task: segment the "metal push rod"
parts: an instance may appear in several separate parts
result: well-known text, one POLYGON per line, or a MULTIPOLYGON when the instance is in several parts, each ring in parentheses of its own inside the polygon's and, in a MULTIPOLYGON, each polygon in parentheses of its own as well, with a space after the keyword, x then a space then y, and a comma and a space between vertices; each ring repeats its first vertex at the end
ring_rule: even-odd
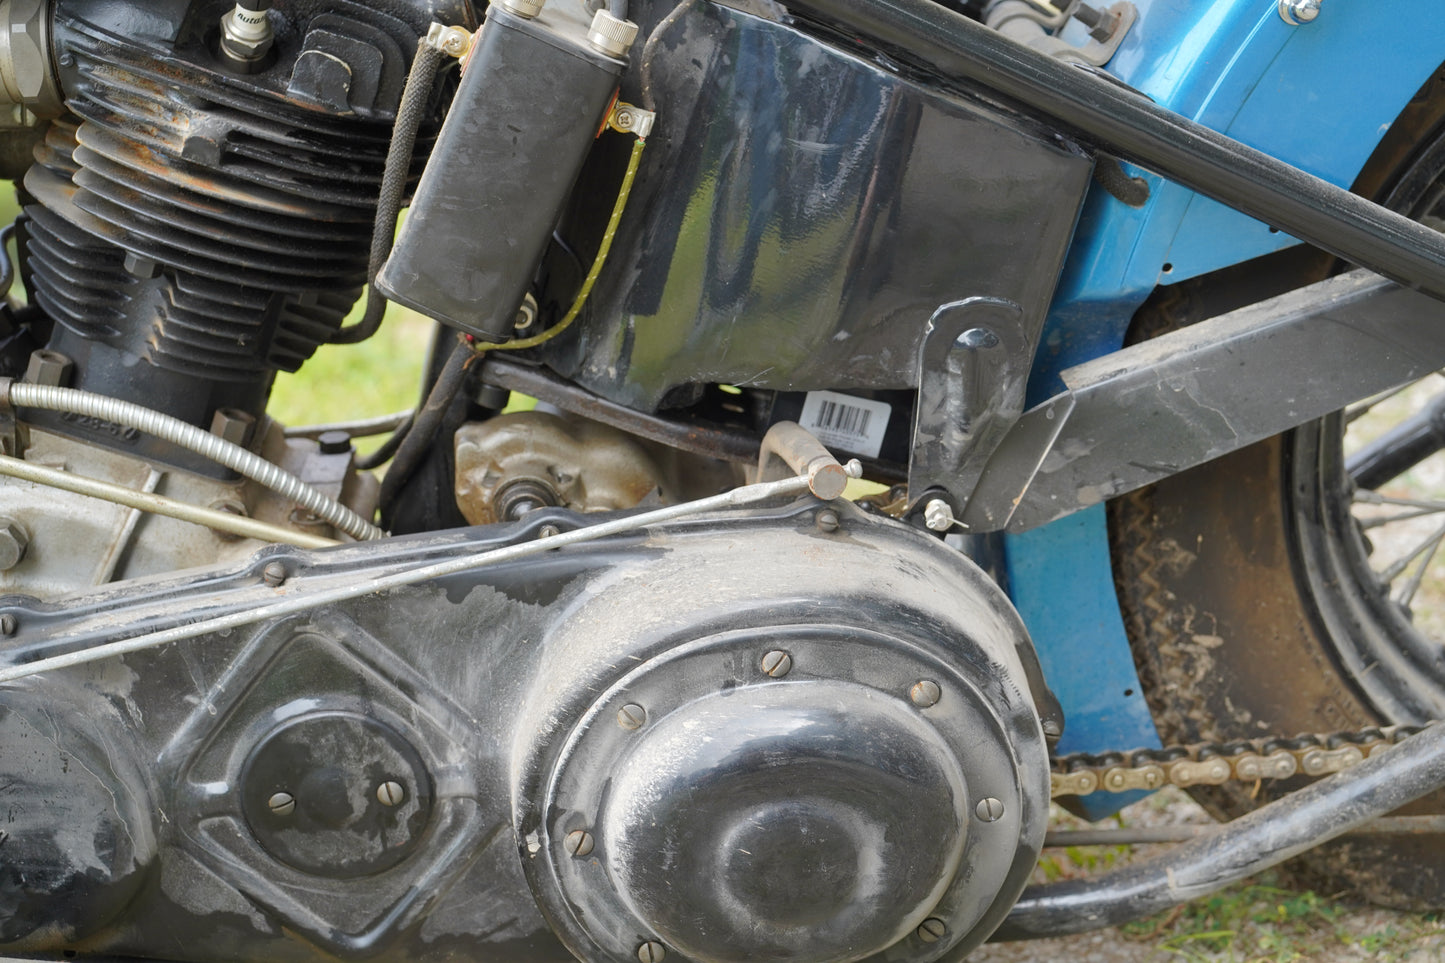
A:
POLYGON ((1159 106, 1128 87, 1021 45, 931 0, 787 0, 789 10, 868 39, 947 78, 977 83, 1032 111, 1042 113, 1077 138, 1221 202, 1293 236, 1408 286, 1445 300, 1445 235, 1437 232, 1159 106))

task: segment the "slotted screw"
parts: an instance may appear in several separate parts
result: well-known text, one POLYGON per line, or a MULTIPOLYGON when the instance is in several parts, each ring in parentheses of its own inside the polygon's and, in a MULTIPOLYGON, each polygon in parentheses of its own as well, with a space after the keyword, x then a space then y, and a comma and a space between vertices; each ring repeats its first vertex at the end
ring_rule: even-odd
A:
POLYGON ((931 917, 924 920, 919 926, 916 932, 919 938, 925 943, 934 943, 941 939, 947 932, 946 924, 939 918, 931 917))
POLYGON ((405 797, 405 792, 403 787, 399 782, 392 780, 381 782, 376 791, 376 797, 381 804, 388 807, 394 807, 401 804, 405 797))
POLYGON ((635 704, 627 704, 618 710, 617 719, 619 726, 627 730, 637 730, 646 722, 646 711, 642 706, 635 704))
POLYGON ((268 808, 275 814, 279 816, 288 816, 294 811, 296 805, 294 796, 286 792, 278 792, 270 796, 267 802, 268 808))
POLYGON ((666 948, 658 941, 646 941, 639 946, 637 953, 639 963, 660 963, 666 957, 666 948))
POLYGON ((975 809, 977 817, 983 822, 995 822, 1004 815, 1004 805, 999 799, 992 797, 985 797, 978 802, 975 809))
POLYGON ((780 678, 786 676, 792 669, 792 658, 788 653, 782 650, 773 650, 764 655, 761 662, 762 671, 767 675, 773 678, 780 678))
POLYGON ((585 857, 593 851, 595 843, 592 834, 584 830, 579 829, 568 833, 564 840, 564 848, 570 857, 585 857))

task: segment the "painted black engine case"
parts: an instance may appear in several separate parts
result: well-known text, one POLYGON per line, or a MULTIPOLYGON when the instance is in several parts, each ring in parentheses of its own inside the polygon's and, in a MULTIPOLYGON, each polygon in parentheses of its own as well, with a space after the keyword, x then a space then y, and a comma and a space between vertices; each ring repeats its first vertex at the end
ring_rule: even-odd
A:
MULTIPOLYGON (((970 297, 995 297, 1020 305, 1029 348, 1037 337, 1092 171, 1092 160, 1057 134, 966 89, 946 89, 935 79, 784 23, 706 2, 688 5, 658 36, 623 79, 622 98, 645 103, 643 83, 656 99, 657 121, 605 271, 594 289, 581 337, 555 349, 548 363, 609 399, 645 410, 690 399, 668 395, 681 384, 721 383, 784 390, 831 388, 912 389, 919 384, 919 353, 928 319, 940 305, 970 297)), ((596 152, 577 197, 594 199, 615 190, 622 158, 596 152)), ((563 227, 572 246, 584 249, 601 225, 563 227)), ((545 297, 564 308, 568 293, 545 297)))
MULTIPOLYGON (((778 953, 800 961, 932 959, 976 945, 1000 922, 1027 880, 1041 846, 1048 806, 1047 752, 1026 680, 1033 654, 1005 596, 966 559, 923 534, 840 504, 841 528, 820 530, 813 501, 668 526, 0 687, 0 786, 15 813, 0 859, 0 952, 107 954, 204 961, 437 960, 635 960, 642 942, 661 941, 671 959, 751 960, 778 953), (925 943, 916 933, 925 918, 947 929, 941 941, 925 943)), ((9 662, 255 606, 288 595, 536 537, 541 525, 575 526, 577 517, 548 510, 523 525, 467 530, 317 553, 271 550, 240 570, 209 572, 55 606, 7 598, 0 610, 18 629, 2 648, 9 662), (280 561, 292 575, 277 589, 263 583, 261 570, 280 561)))

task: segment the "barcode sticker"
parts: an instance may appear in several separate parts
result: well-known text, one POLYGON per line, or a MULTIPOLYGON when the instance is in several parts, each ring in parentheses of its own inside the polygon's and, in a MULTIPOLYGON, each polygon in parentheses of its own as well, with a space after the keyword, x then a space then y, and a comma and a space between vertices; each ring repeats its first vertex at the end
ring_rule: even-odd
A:
POLYGON ((829 447, 870 458, 878 457, 885 435, 891 411, 889 403, 858 398, 829 391, 812 391, 807 393, 799 423, 829 447))

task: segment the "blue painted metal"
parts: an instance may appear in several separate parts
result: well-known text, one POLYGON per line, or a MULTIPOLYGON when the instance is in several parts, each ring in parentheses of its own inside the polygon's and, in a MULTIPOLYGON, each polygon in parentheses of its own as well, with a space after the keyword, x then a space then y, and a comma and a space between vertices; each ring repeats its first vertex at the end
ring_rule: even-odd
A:
MULTIPOLYGON (((1066 726, 1057 750, 1064 753, 1105 749, 1156 747, 1160 746, 1127 645, 1114 643, 1122 628, 1112 584, 1104 507, 1099 505, 1009 540, 1006 565, 1010 594, 1035 643, 1046 679, 1065 710, 1066 726), (1096 591, 1099 572, 1112 588, 1107 594, 1096 591)), ((1102 818, 1148 793, 1113 794, 1097 793, 1080 800, 1081 813, 1091 819, 1102 818)))
MULTIPOLYGON (((1327 0, 1317 21, 1294 28, 1280 20, 1273 0, 1138 0, 1139 20, 1107 69, 1163 105, 1341 186, 1350 184, 1396 115, 1445 57, 1445 23, 1434 0, 1402 0, 1386 5, 1355 0, 1327 0)), ((1149 179, 1152 197, 1142 209, 1131 209, 1095 188, 1086 203, 1048 321, 1030 386, 1030 404, 1058 391, 1060 370, 1117 349, 1137 308, 1157 284, 1177 282, 1296 243, 1270 227, 1146 172, 1132 171, 1149 179)), ((1011 592, 1033 635, 1047 677, 1063 703, 1068 725, 1062 751, 1096 751, 1158 744, 1141 697, 1115 598, 1103 511, 1101 507, 1006 541, 1011 592)), ((1089 817, 1101 819, 1128 800, 1099 794, 1084 801, 1089 817)))

